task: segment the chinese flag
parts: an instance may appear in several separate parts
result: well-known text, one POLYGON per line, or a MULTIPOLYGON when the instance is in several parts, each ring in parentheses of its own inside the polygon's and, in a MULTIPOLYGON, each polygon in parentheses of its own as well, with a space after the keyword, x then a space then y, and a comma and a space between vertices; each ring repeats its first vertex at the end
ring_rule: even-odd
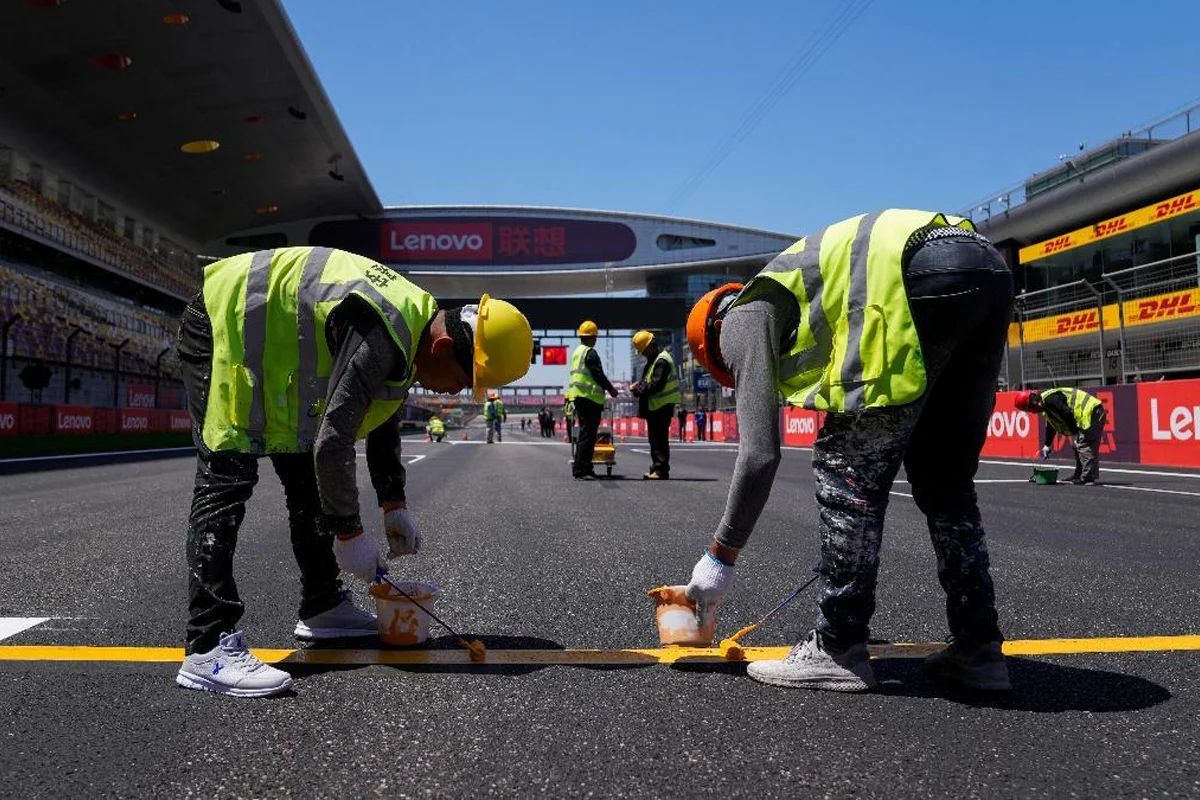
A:
POLYGON ((542 361, 543 365, 565 365, 567 362, 567 346, 546 346, 542 348, 542 361))

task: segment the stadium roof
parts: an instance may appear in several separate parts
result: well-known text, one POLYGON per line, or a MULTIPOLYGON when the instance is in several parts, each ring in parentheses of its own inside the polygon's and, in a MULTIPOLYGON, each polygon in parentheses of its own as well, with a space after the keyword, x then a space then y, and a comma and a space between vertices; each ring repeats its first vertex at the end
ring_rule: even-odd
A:
POLYGON ((216 0, 178 3, 62 2, 58 0, 12 0, 0 6, 0 140, 73 175, 114 202, 123 203, 196 242, 265 223, 335 215, 377 215, 383 208, 278 0, 216 0), (180 148, 190 141, 200 151, 219 143, 212 152, 187 153, 180 148))

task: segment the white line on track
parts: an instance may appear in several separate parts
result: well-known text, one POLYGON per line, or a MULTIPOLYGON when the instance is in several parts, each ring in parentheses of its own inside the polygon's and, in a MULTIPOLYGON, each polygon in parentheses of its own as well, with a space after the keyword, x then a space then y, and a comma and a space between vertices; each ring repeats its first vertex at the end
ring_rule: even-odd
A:
POLYGON ((23 631, 38 625, 49 620, 51 618, 0 617, 0 642, 23 631))
MULTIPOLYGON (((1103 472, 1163 477, 1171 477, 1188 478, 1200 481, 1200 473, 1184 473, 1125 468, 1111 466, 1103 462, 1101 468, 1103 472)), ((1005 461, 980 459, 981 464, 1012 466, 1029 468, 1035 465, 1033 461, 1005 461)), ((1071 463, 1056 464, 1047 462, 1047 466, 1061 466, 1072 467, 1071 463)))
POLYGON ((1200 497, 1200 492, 1194 492, 1179 490, 1174 490, 1146 487, 1124 486, 1100 483, 1097 488, 1125 490, 1168 494, 1200 497))
POLYGON ((58 460, 67 460, 85 458, 99 458, 152 453, 191 452, 196 449, 192 446, 184 447, 154 448, 131 450, 57 455, 47 456, 10 458, 0 459, 0 465, 12 463, 39 462, 58 460))

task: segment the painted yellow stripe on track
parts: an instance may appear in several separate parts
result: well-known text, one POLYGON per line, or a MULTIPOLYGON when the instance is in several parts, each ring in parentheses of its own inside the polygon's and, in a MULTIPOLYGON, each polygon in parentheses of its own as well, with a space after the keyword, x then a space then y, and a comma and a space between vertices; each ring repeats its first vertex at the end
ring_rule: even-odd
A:
MULTIPOLYGON (((649 649, 604 650, 488 649, 484 665, 549 666, 637 666, 680 663, 697 664, 725 662, 715 648, 666 647, 649 649)), ((315 647, 303 649, 254 649, 254 653, 265 662, 305 665, 361 666, 374 665, 472 665, 468 653, 461 649, 412 650, 390 649, 328 649, 315 647)), ((1004 653, 1013 656, 1087 654, 1200 650, 1200 635, 1113 638, 1016 640, 1004 643, 1004 653)), ((153 663, 177 663, 183 659, 183 648, 146 647, 31 646, 0 646, 0 661, 132 662, 153 663)), ((870 645, 872 658, 920 658, 944 648, 944 642, 896 643, 870 645)), ((745 647, 743 660, 752 661, 783 658, 789 647, 745 647)))

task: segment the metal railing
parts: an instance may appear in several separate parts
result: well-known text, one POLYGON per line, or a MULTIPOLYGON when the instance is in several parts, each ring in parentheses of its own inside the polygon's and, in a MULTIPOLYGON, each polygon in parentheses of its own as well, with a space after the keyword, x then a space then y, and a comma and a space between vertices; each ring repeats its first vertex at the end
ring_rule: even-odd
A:
POLYGON ((1082 280, 1018 296, 1015 306, 1015 328, 1009 338, 1001 380, 1011 386, 1073 385, 1148 380, 1184 373, 1200 373, 1200 254, 1194 253, 1103 274, 1098 284, 1082 280))

